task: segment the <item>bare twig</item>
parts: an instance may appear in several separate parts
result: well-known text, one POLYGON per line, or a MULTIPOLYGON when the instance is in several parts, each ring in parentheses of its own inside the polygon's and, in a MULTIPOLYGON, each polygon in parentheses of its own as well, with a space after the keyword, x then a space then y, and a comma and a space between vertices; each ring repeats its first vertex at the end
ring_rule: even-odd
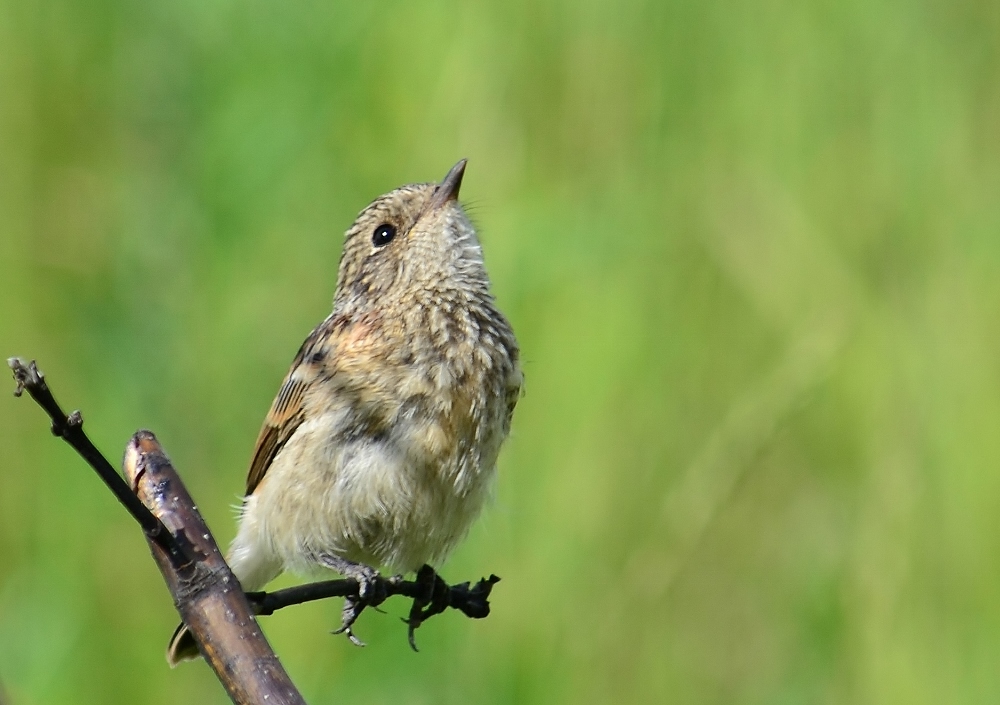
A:
POLYGON ((181 480, 153 434, 147 431, 139 431, 133 437, 126 450, 124 465, 125 475, 142 501, 182 542, 195 560, 178 565, 172 554, 150 538, 150 547, 182 618, 198 642, 201 652, 235 703, 271 703, 292 705, 304 702, 257 625, 246 597, 181 480))
POLYGON ((142 503, 121 476, 94 445, 83 430, 83 417, 78 409, 67 416, 55 400, 45 381, 43 373, 38 369, 34 361, 29 362, 17 357, 8 359, 8 364, 12 370, 17 384, 14 394, 19 397, 25 390, 47 413, 51 419, 52 434, 60 437, 78 452, 97 473, 112 492, 140 525, 147 536, 164 550, 186 559, 177 543, 161 522, 142 503))
MULTIPOLYGON (((247 596, 257 615, 266 616, 286 607, 332 597, 358 596, 358 583, 353 580, 327 580, 270 592, 249 592, 247 596)), ((485 618, 491 610, 488 600, 493 585, 501 580, 498 576, 492 575, 479 581, 472 588, 468 582, 448 587, 448 607, 458 609, 471 618, 485 618)), ((386 596, 400 595, 416 599, 425 595, 423 588, 418 581, 401 581, 390 578, 386 580, 386 596)))
MULTIPOLYGON (((90 464, 142 528, 180 615, 198 642, 203 655, 235 703, 304 703, 257 625, 253 615, 269 615, 284 607, 330 597, 358 597, 358 582, 351 580, 324 581, 272 592, 244 594, 176 471, 151 432, 137 431, 126 449, 123 479, 82 431, 82 416, 78 410, 67 416, 56 402, 37 366, 15 357, 8 360, 17 382, 16 397, 26 391, 50 415, 53 433, 65 440, 90 464)), ((493 574, 470 587, 470 582, 449 586, 428 566, 422 568, 413 582, 398 577, 382 579, 384 596, 401 595, 414 599, 408 618, 410 646, 415 650, 414 630, 430 617, 452 607, 472 618, 484 618, 490 613, 489 596, 499 578, 493 574)))
POLYGON ((257 626, 246 597, 221 554, 213 538, 180 479, 151 432, 136 432, 126 449, 125 462, 126 482, 83 432, 80 412, 66 415, 55 400, 36 364, 13 358, 8 361, 17 382, 16 396, 25 391, 51 416, 53 433, 68 442, 95 470, 145 531, 152 553, 164 577, 179 612, 199 643, 204 656, 235 704, 257 703, 304 704, 303 700, 257 626))
MULTIPOLYGON (((480 580, 472 587, 469 582, 449 586, 427 565, 418 572, 416 581, 405 581, 398 576, 383 580, 383 594, 387 597, 398 595, 406 596, 414 600, 409 617, 403 620, 409 627, 409 644, 416 651, 414 632, 424 621, 448 608, 458 609, 467 616, 475 619, 484 618, 490 614, 489 598, 493 587, 501 579, 495 575, 480 580)), ((269 615, 285 607, 331 597, 358 597, 358 582, 353 580, 328 580, 271 592, 254 592, 246 594, 257 615, 269 615)))

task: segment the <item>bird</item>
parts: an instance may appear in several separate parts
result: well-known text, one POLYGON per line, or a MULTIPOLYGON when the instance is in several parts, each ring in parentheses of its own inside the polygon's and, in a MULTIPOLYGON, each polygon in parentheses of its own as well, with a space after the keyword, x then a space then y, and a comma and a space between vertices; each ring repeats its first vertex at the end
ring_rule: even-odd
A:
MULTIPOLYGON (((245 592, 258 591, 284 571, 308 575, 330 569, 359 582, 359 598, 345 601, 342 629, 354 641, 350 628, 383 573, 405 574, 442 561, 465 536, 493 492, 500 449, 508 435, 523 383, 519 347, 509 321, 496 305, 476 230, 458 199, 467 161, 462 158, 440 182, 404 185, 378 198, 361 211, 345 235, 331 314, 305 338, 260 429, 250 464, 237 532, 226 559, 245 592)), ((199 656, 197 641, 182 623, 169 643, 167 658, 171 665, 199 656)))

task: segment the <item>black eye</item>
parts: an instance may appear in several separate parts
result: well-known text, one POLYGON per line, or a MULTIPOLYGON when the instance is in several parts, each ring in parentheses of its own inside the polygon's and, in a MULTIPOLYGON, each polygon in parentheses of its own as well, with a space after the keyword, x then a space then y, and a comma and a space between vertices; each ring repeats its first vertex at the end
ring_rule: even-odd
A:
POLYGON ((386 223, 380 225, 374 230, 372 238, 373 245, 377 247, 381 247, 393 240, 396 234, 396 229, 393 225, 386 223))

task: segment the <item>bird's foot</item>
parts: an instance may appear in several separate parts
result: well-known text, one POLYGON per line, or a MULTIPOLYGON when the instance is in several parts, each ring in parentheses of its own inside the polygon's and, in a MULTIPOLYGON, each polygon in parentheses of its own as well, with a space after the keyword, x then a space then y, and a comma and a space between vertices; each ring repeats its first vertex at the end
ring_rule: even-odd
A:
POLYGON ((428 565, 424 565, 417 571, 416 582, 421 589, 421 594, 414 598, 409 617, 403 620, 408 626, 408 640, 411 647, 414 651, 418 651, 415 642, 415 630, 425 621, 429 618, 444 611, 449 607, 451 590, 447 583, 428 565))
POLYGON ((401 580, 399 576, 387 579, 372 567, 334 556, 322 556, 319 560, 320 564, 337 571, 345 577, 358 583, 358 596, 347 596, 344 603, 341 627, 332 633, 337 634, 345 634, 351 642, 357 646, 366 646, 354 633, 352 627, 360 615, 366 607, 377 608, 388 596, 387 584, 401 580))

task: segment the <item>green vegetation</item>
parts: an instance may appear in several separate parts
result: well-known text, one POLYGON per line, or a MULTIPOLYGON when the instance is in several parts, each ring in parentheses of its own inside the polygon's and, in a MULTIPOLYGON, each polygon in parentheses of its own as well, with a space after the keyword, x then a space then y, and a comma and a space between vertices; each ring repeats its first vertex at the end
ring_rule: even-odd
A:
MULTIPOLYGON (((927 703, 980 703, 1000 701, 1000 16, 992 2, 469 2, 98 2, 0 0, 0 354, 36 357, 65 406, 83 408, 91 437, 114 459, 138 426, 155 430, 223 543, 234 535, 233 513, 258 427, 299 342, 330 309, 342 233, 368 200, 404 182, 438 180, 459 157, 470 157, 463 194, 479 224, 496 293, 522 341, 527 384, 504 455, 496 503, 442 572, 452 582, 499 573, 492 617, 479 623, 448 613, 420 630, 420 655, 407 649, 401 599, 360 620, 363 650, 327 633, 339 623, 339 602, 297 607, 263 621, 270 638, 310 703, 927 703)), ((0 398, 0 678, 14 705, 81 703, 223 703, 225 696, 203 664, 168 670, 162 654, 177 617, 138 531, 82 462, 48 434, 43 414, 30 401, 0 398)))

